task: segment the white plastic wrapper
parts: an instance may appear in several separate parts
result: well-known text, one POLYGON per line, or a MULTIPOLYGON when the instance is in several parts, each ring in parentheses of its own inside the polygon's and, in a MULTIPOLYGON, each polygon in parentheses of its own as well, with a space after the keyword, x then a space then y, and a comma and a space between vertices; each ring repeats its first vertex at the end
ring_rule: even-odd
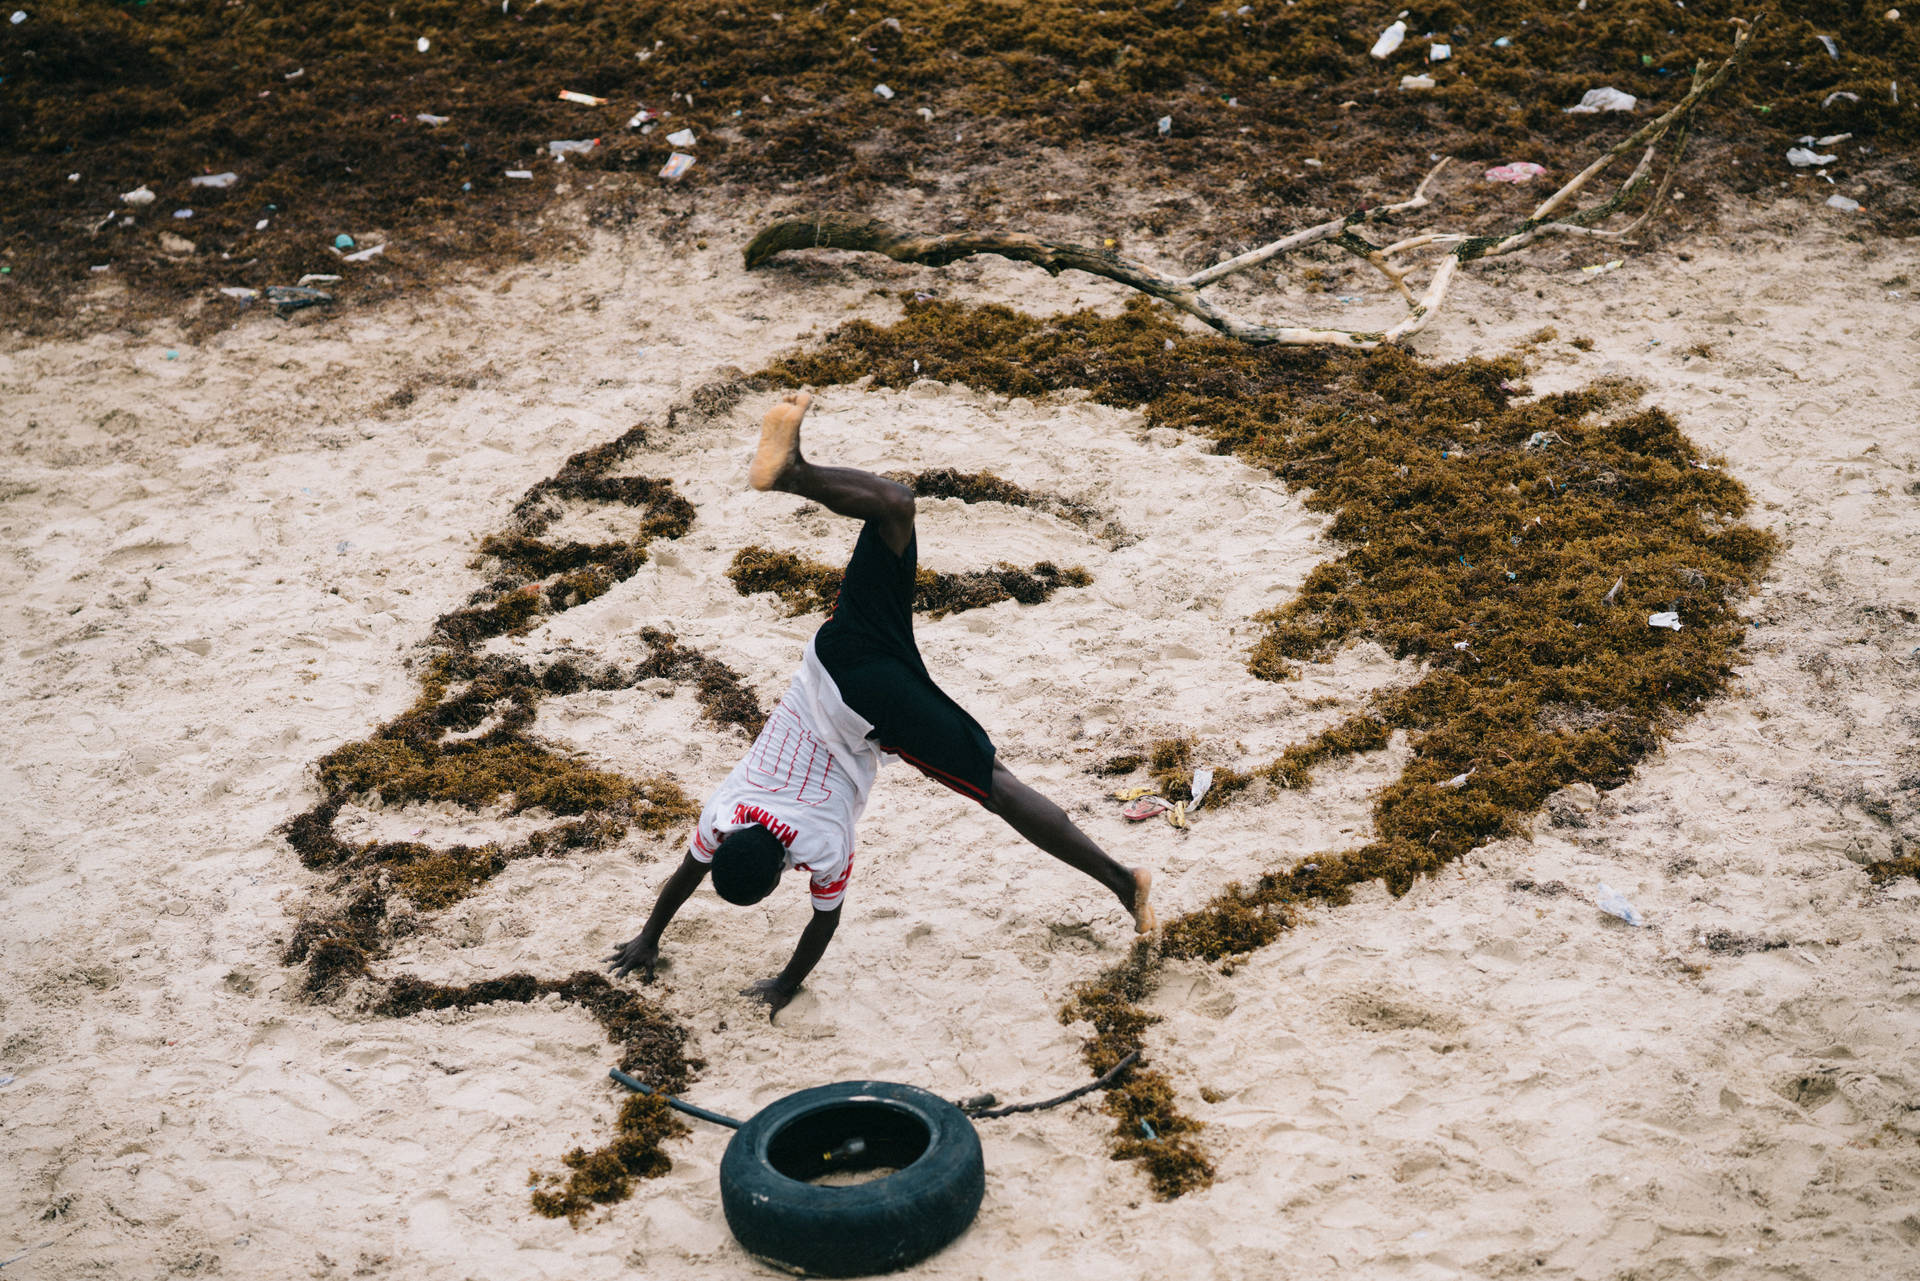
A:
POLYGON ((1591 114, 1616 111, 1633 111, 1637 105, 1637 97, 1609 87, 1587 90, 1580 103, 1565 109, 1566 114, 1591 114))

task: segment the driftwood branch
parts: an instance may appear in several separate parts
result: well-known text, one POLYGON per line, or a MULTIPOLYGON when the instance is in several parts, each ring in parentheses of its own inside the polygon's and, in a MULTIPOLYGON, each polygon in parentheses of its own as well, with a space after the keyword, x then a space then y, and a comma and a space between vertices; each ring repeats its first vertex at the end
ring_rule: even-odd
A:
POLYGON ((1053 1108, 1110 1085, 1139 1059, 1140 1051, 1136 1049, 1130 1052, 1105 1073, 1095 1080, 1052 1098, 1038 1102, 1005 1106, 989 1110, 966 1109, 972 1119, 993 1119, 1021 1113, 1033 1112, 1053 1108))
POLYGON ((1305 229, 1187 275, 1174 276, 1112 251, 1005 231, 932 235, 900 230, 876 219, 832 214, 784 220, 762 230, 744 250, 750 271, 785 251, 827 248, 881 253, 897 261, 939 267, 979 253, 1035 264, 1055 275, 1070 269, 1104 277, 1165 301, 1224 334, 1250 344, 1335 345, 1367 349, 1409 338, 1425 328, 1443 304, 1458 270, 1473 261, 1510 254, 1546 236, 1564 235, 1619 240, 1638 232, 1666 198, 1694 110, 1730 76, 1744 56, 1753 29, 1749 23, 1738 20, 1732 51, 1715 67, 1696 65, 1689 92, 1669 110, 1618 142, 1543 201, 1517 227, 1496 236, 1431 231, 1377 247, 1358 230, 1432 204, 1431 187, 1450 162, 1442 158, 1405 200, 1364 209, 1305 229), (1330 243, 1368 263, 1387 279, 1407 303, 1408 314, 1387 330, 1363 331, 1294 324, 1268 324, 1231 315, 1215 307, 1200 291, 1228 277, 1318 242, 1330 243), (1561 212, 1616 159, 1640 150, 1636 168, 1610 197, 1586 208, 1561 212), (1646 209, 1627 227, 1609 230, 1595 225, 1618 212, 1649 186, 1665 145, 1666 170, 1646 209), (1425 288, 1417 293, 1407 282, 1417 264, 1395 261, 1440 246, 1425 288))

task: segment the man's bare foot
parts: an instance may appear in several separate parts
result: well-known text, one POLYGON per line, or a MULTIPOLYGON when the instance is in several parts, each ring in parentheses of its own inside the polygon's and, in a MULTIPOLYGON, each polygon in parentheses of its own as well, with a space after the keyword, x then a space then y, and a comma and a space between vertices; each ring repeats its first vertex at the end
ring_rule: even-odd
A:
POLYGON ((1133 916, 1137 934, 1144 935, 1153 933, 1157 927, 1157 919, 1149 900, 1153 876, 1150 870, 1141 868, 1131 869, 1134 886, 1133 900, 1130 909, 1133 916))
POLYGON ((810 405, 811 397, 804 390, 787 394, 765 414, 760 440, 750 468, 749 481, 752 489, 764 491, 774 489, 785 472, 800 460, 799 445, 800 425, 810 405))

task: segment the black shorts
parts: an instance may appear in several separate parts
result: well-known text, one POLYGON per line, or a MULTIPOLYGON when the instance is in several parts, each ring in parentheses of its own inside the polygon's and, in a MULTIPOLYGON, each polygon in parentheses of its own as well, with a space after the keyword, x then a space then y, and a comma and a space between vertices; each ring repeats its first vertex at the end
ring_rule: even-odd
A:
POLYGON ((903 554, 895 556, 872 523, 864 524, 847 567, 833 613, 815 636, 815 652, 849 708, 875 727, 868 739, 954 791, 984 804, 990 793, 995 750, 985 730, 932 680, 913 640, 911 607, 915 590, 917 546, 911 538, 903 554))

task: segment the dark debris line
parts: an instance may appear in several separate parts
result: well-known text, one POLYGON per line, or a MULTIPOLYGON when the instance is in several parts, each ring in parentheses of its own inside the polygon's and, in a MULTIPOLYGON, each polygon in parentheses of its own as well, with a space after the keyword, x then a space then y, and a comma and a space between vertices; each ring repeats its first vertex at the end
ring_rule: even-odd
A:
MULTIPOLYGON (((1410 188, 1436 152, 1474 163, 1532 160, 1554 168, 1626 132, 1625 120, 1563 113, 1588 89, 1610 84, 1657 106, 1679 97, 1693 61, 1725 55, 1730 19, 1760 9, 1726 0, 1598 0, 1584 12, 1554 0, 1435 4, 1409 11, 1409 41, 1385 64, 1367 55, 1378 30, 1345 0, 1231 6, 1159 0, 1121 6, 1039 0, 931 0, 891 16, 869 6, 567 0, 499 5, 460 0, 344 0, 324 5, 278 0, 44 0, 0 35, 0 317, 33 333, 92 328, 206 299, 197 326, 224 324, 249 304, 214 291, 296 285, 308 273, 342 274, 341 297, 367 301, 422 283, 450 262, 518 260, 567 242, 569 232, 530 220, 557 200, 585 197, 589 217, 674 237, 706 191, 774 216, 790 203, 861 210, 887 190, 921 188, 953 227, 993 222, 997 179, 945 187, 934 175, 1057 163, 1056 149, 1139 190, 1171 190, 1146 230, 1255 243, 1300 224, 1303 211, 1343 211, 1410 188), (698 165, 676 186, 655 178, 678 128, 694 128, 698 165), (344 264, 331 247, 342 234, 391 250, 367 262, 344 264), (594 151, 556 163, 548 142, 595 139, 594 151), (640 105, 669 114, 645 135, 627 124, 640 105), (1399 92, 1402 73, 1433 72, 1435 90, 1399 92), (1450 60, 1427 66, 1425 31, 1452 46, 1450 60), (236 173, 226 189, 191 188, 192 176, 236 173), (562 89, 608 98, 603 107, 559 100, 562 89), (154 203, 122 207, 120 195, 146 185, 154 203), (123 290, 95 304, 75 298, 99 284, 123 290)), ((1919 223, 1920 83, 1890 90, 1920 63, 1920 21, 1886 21, 1883 6, 1788 0, 1767 6, 1747 69, 1707 117, 1683 186, 1696 197, 1720 189, 1776 195, 1795 180, 1783 154, 1801 135, 1854 134, 1834 171, 1884 229, 1912 232, 1919 223)), ((1113 186, 1099 177, 1047 209, 1106 222, 1113 186)), ((1474 183, 1449 199, 1460 214, 1512 209, 1529 194, 1474 183)))

